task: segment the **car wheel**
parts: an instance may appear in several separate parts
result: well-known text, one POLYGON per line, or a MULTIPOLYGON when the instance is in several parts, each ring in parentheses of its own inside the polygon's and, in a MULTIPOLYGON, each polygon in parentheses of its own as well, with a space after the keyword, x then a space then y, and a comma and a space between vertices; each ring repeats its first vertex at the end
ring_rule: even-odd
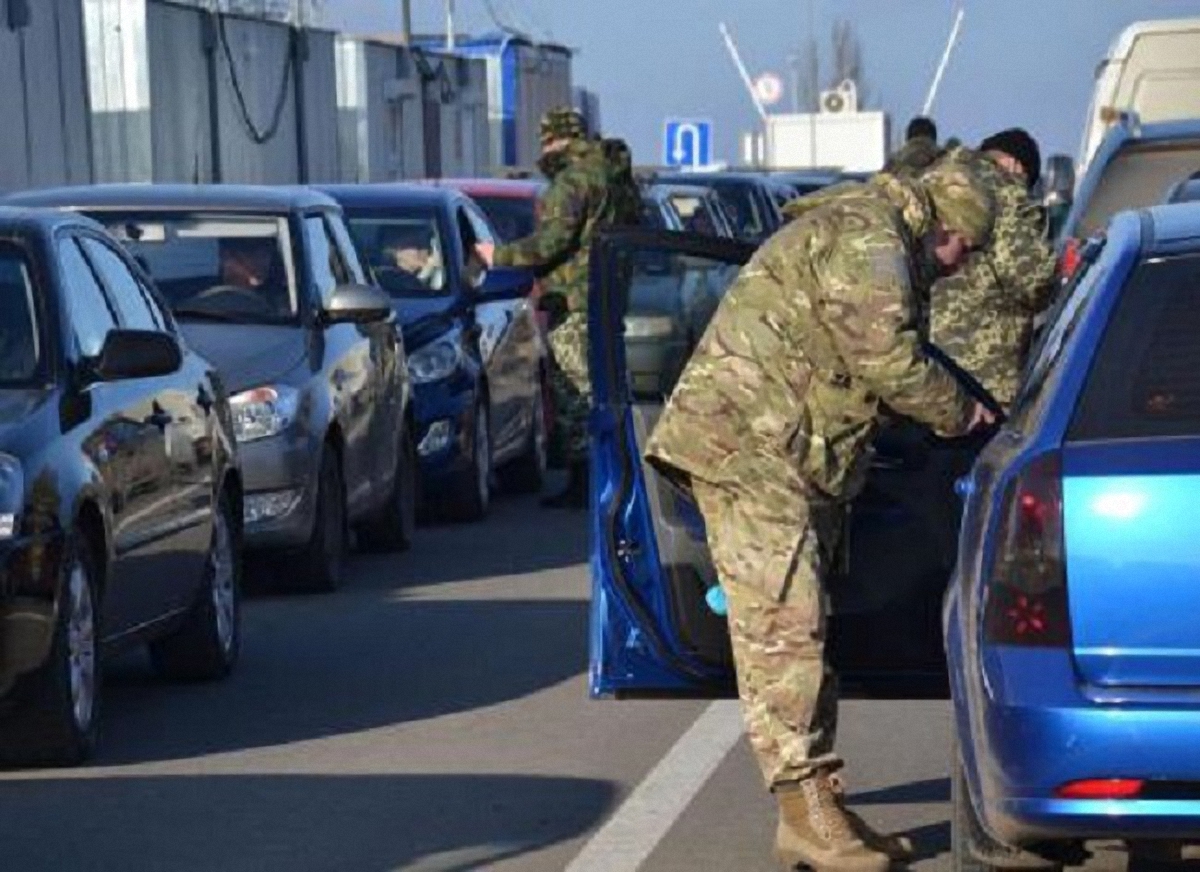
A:
POLYGON ((20 708, 0 726, 0 760, 8 764, 29 765, 79 765, 94 751, 100 707, 102 677, 98 601, 94 558, 84 539, 73 535, 65 546, 59 588, 59 601, 51 647, 46 663, 30 680, 29 693, 19 701, 20 708))
POLYGON ((1062 872, 1062 865, 1022 850, 995 841, 984 831, 975 814, 968 791, 957 743, 953 751, 951 778, 951 864, 952 872, 1000 872, 1004 870, 1025 870, 1041 872, 1062 872), (979 859, 981 854, 995 859, 990 862, 979 859))
POLYGON ((541 387, 533 404, 531 425, 526 447, 522 455, 503 468, 500 472, 502 484, 506 490, 516 493, 537 493, 542 490, 548 466, 548 448, 549 440, 546 413, 545 388, 541 387))
POLYGON ((489 510, 491 501, 492 455, 490 421, 486 397, 480 397, 473 416, 473 429, 470 466, 462 477, 452 499, 451 512, 457 520, 473 522, 484 520, 489 510))
POLYGON ((337 452, 327 444, 323 451, 318 479, 317 508, 310 540, 301 557, 301 584, 305 589, 317 592, 332 592, 341 585, 347 546, 345 491, 340 461, 337 452))
POLYGON ((416 523, 419 483, 419 472, 416 448, 407 426, 403 430, 398 450, 397 466, 389 499, 379 516, 363 527, 360 533, 362 544, 369 549, 402 552, 411 548, 416 523))
POLYGON ((232 672, 240 651, 241 551, 233 505, 228 495, 222 494, 215 514, 203 585, 182 626, 169 636, 152 642, 149 647, 153 664, 159 673, 174 680, 200 681, 224 678, 232 672))

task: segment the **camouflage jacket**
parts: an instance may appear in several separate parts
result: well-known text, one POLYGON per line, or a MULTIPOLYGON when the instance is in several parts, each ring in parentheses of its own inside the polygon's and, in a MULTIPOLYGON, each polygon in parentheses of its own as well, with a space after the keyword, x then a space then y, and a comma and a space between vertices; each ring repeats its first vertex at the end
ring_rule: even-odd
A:
POLYGON ((639 210, 628 214, 628 197, 623 194, 617 171, 598 142, 579 140, 568 146, 568 165, 555 176, 541 198, 537 227, 531 235, 498 248, 495 253, 495 265, 532 268, 543 280, 543 296, 561 296, 571 312, 584 312, 587 306, 590 244, 597 231, 609 225, 638 223, 639 210))
POLYGON ((914 265, 933 220, 931 205, 920 186, 882 175, 868 183, 841 186, 836 197, 819 197, 757 251, 725 296, 678 383, 647 445, 646 458, 667 475, 755 492, 759 482, 771 481, 801 496, 816 492, 835 499, 851 499, 862 486, 882 405, 926 423, 947 436, 963 431, 972 405, 954 377, 921 354, 912 287, 914 265))
POLYGON ((982 384, 1007 409, 1015 398, 1032 338, 1034 319, 1049 305, 1054 289, 1055 257, 1045 235, 1044 224, 1038 205, 1029 197, 1024 181, 1009 173, 984 154, 959 148, 944 159, 970 162, 972 169, 992 187, 997 205, 997 220, 988 246, 972 254, 959 272, 935 282, 930 297, 929 329, 930 339, 982 384))
POLYGON ((883 170, 897 176, 910 178, 917 177, 936 161, 944 153, 934 140, 924 137, 917 137, 908 141, 890 157, 883 170))
POLYGON ((641 191, 635 178, 633 169, 632 156, 628 146, 622 139, 607 139, 602 141, 602 145, 609 160, 614 177, 615 195, 618 199, 617 208, 619 213, 625 217, 625 222, 630 223, 630 216, 633 216, 633 223, 639 222, 642 210, 642 198, 641 191))

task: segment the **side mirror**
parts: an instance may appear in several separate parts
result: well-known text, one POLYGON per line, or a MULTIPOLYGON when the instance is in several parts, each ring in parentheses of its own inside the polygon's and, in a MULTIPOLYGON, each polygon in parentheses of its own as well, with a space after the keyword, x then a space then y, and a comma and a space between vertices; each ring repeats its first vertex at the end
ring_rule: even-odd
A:
POLYGON ((1075 186, 1075 172, 1074 161, 1070 156, 1062 154, 1055 154, 1048 158, 1043 180, 1044 203, 1048 206, 1060 203, 1070 203, 1073 198, 1075 186))
POLYGON ((494 267, 485 273, 481 282, 476 289, 474 296, 476 302, 496 302, 519 299, 527 296, 533 291, 534 275, 526 269, 507 267, 494 267))
POLYGON ((182 367, 182 350, 177 340, 168 334, 152 331, 116 329, 108 333, 100 353, 94 360, 93 367, 94 376, 101 381, 113 381, 164 376, 177 372, 182 367))
POLYGON ((352 323, 361 324, 381 322, 392 316, 393 311, 391 298, 378 287, 366 285, 343 285, 336 289, 324 310, 325 320, 330 323, 352 323))

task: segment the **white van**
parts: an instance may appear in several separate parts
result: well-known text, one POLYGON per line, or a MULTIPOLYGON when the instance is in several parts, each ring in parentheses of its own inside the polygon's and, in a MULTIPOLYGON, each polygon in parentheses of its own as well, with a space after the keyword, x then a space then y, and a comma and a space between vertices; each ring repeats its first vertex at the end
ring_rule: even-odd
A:
POLYGON ((1107 56, 1097 69, 1095 89, 1086 124, 1075 178, 1082 179, 1089 163, 1105 134, 1122 113, 1134 113, 1143 123, 1200 118, 1200 17, 1192 18, 1138 22, 1126 28, 1114 42, 1107 56))

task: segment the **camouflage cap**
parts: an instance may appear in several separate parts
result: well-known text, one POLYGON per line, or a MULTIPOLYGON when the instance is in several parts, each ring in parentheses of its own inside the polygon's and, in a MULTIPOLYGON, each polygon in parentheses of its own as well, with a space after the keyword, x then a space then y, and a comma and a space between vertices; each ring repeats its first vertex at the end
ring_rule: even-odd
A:
POLYGON ((547 112, 541 121, 541 139, 543 143, 561 139, 578 139, 585 138, 587 134, 585 121, 581 113, 571 107, 558 107, 547 112))
POLYGON ((950 161, 941 161, 921 176, 921 182, 929 195, 937 215, 947 229, 963 234, 972 247, 977 248, 986 244, 991 234, 995 218, 995 202, 991 193, 978 177, 962 164, 950 161))

